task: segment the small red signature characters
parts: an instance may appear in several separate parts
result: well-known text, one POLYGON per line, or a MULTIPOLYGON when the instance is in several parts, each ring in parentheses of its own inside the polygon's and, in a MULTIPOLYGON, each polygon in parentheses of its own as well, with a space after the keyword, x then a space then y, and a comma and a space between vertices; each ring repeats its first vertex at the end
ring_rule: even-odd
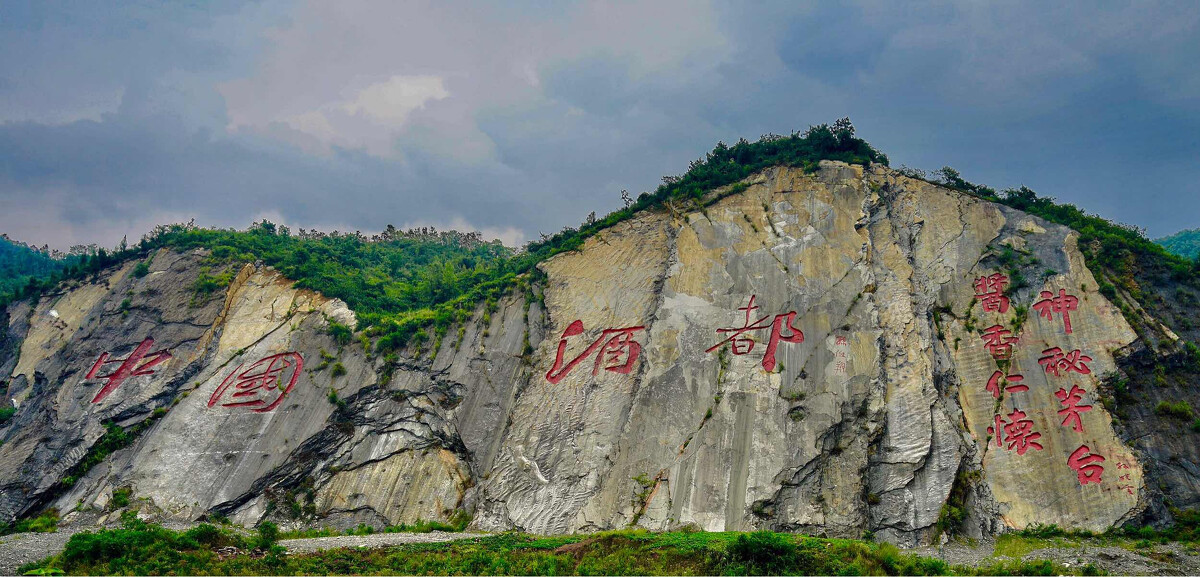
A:
POLYGON ((752 323, 750 320, 752 313, 760 308, 754 305, 755 295, 751 295, 747 305, 736 310, 745 311, 745 321, 742 327, 716 329, 716 333, 729 333, 728 337, 704 351, 708 354, 729 342, 733 355, 743 355, 751 352, 756 342, 751 338, 742 336, 746 333, 771 328, 771 332, 761 366, 770 373, 777 366, 776 357, 777 347, 780 342, 795 343, 802 343, 804 339, 803 332, 793 325, 797 314, 793 311, 776 315, 770 325, 766 321, 771 315, 762 316, 752 323), (784 334, 785 328, 788 334, 784 334))
POLYGON ((984 347, 992 356, 995 360, 1002 360, 1011 358, 1013 347, 1019 341, 1018 337, 1010 336, 1012 332, 1000 325, 995 325, 984 330, 980 338, 984 341, 984 347))
POLYGON ((1081 485, 1085 485, 1091 483, 1102 483, 1103 466, 1097 464, 1106 460, 1103 456, 1096 454, 1091 454, 1090 448, 1086 445, 1082 445, 1072 453, 1068 459, 1068 466, 1077 473, 1078 480, 1081 485))
POLYGON ((581 320, 575 320, 564 331, 560 339, 554 364, 545 376, 550 383, 557 384, 579 364, 592 355, 598 352, 592 372, 595 376, 603 365, 604 370, 621 374, 629 374, 640 354, 641 345, 632 338, 635 332, 644 330, 644 326, 629 327, 616 329, 605 329, 597 339, 579 355, 564 365, 564 356, 568 338, 582 334, 584 327, 581 320))
POLYGON ((1084 354, 1078 349, 1065 353, 1059 346, 1043 350, 1038 362, 1044 367, 1046 374, 1051 374, 1057 377, 1065 373, 1075 372, 1086 375, 1092 372, 1085 362, 1092 362, 1092 358, 1084 354))
POLYGON ((1083 395, 1086 391, 1076 385, 1072 385, 1070 392, 1061 387, 1055 394, 1064 408, 1058 411, 1058 415, 1063 416, 1062 426, 1069 426, 1077 432, 1085 432, 1080 417, 1081 413, 1092 410, 1092 406, 1079 404, 1083 395))
POLYGON ((214 391, 207 404, 209 408, 215 406, 226 394, 232 391, 227 400, 221 404, 225 407, 249 407, 253 412, 264 413, 274 410, 293 387, 301 374, 303 366, 303 357, 297 352, 286 352, 265 357, 247 366, 243 363, 233 370, 214 391))
POLYGON ((985 312, 993 312, 1006 313, 1010 304, 1010 299, 1003 293, 1010 280, 1006 275, 999 273, 994 274, 980 277, 974 280, 975 297, 979 299, 985 312))
POLYGON ((987 427, 987 432, 996 438, 997 447, 1003 447, 1007 440, 1009 450, 1016 448, 1017 455, 1024 455, 1030 447, 1040 451, 1044 447, 1035 441, 1043 435, 1033 430, 1033 421, 1026 418, 1028 414, 1015 408, 1008 416, 1009 422, 1004 421, 1001 415, 994 415, 994 426, 987 427))
POLYGON ((107 379, 106 383, 94 397, 91 403, 98 403, 114 391, 128 378, 134 376, 152 375, 154 372, 151 368, 172 357, 165 349, 153 353, 149 352, 154 342, 152 338, 146 338, 125 359, 111 359, 108 352, 102 353, 87 374, 84 380, 97 379, 107 379), (121 364, 116 370, 106 375, 98 375, 102 365, 121 362, 121 364))
POLYGON ((991 393, 994 398, 999 398, 1001 391, 1001 383, 1005 384, 1003 391, 1011 393, 1029 391, 1028 385, 1018 384, 1025 378, 1021 375, 1012 374, 1007 375, 1000 371, 995 371, 988 381, 986 386, 986 390, 991 393))
POLYGON ((1040 316, 1049 320, 1053 320, 1054 314, 1060 314, 1064 324, 1066 334, 1072 334, 1072 327, 1069 312, 1078 310, 1078 298, 1066 293, 1065 289, 1059 289, 1059 293, 1056 297, 1051 291, 1041 291, 1040 296, 1041 300, 1033 305, 1034 310, 1038 311, 1040 316))

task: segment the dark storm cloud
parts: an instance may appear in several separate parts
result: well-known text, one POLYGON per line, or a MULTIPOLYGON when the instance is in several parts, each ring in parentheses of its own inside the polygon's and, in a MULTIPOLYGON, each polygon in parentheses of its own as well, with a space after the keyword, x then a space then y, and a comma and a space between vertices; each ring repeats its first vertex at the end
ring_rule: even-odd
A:
POLYGON ((677 174, 717 142, 804 129, 808 125, 850 115, 863 136, 888 153, 894 163, 933 169, 949 163, 970 179, 1000 187, 1023 185, 1161 235, 1200 224, 1200 141, 1200 75, 1193 66, 1200 44, 1199 10, 1193 3, 1122 4, 946 3, 596 3, 505 6, 397 3, 262 2, 185 7, 131 4, 107 10, 91 5, 5 4, 0 47, 0 231, 39 243, 115 242, 124 234, 136 237, 157 222, 195 218, 204 225, 241 226, 263 216, 295 226, 374 231, 388 224, 475 227, 512 242, 579 222, 587 212, 615 209, 620 189, 649 190, 666 174, 677 174))

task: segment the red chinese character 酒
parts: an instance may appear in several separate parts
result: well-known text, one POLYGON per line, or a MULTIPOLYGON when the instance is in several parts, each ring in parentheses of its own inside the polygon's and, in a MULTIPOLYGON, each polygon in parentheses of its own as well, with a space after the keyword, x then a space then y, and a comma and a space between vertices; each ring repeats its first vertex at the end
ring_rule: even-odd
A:
POLYGON ((641 345, 632 338, 633 333, 645 329, 641 326, 613 329, 605 329, 597 339, 579 355, 564 366, 564 355, 568 338, 582 334, 584 330, 582 322, 577 319, 565 329, 560 339, 554 364, 546 374, 546 380, 556 385, 580 363, 594 353, 598 353, 595 362, 592 374, 596 375, 602 366, 607 371, 623 374, 629 374, 641 351, 641 345))
POLYGON ((1038 311, 1040 316, 1049 320, 1053 320, 1053 316, 1056 312, 1061 315, 1064 323, 1066 334, 1072 334, 1072 327, 1070 319, 1070 311, 1077 311, 1078 303, 1078 298, 1072 295, 1067 294, 1065 289, 1060 289, 1057 297, 1051 291, 1042 291, 1040 294, 1041 300, 1034 304, 1033 308, 1038 311))
POLYGON ((988 381, 986 386, 986 390, 991 393, 994 398, 999 398, 1001 390, 1000 385, 1002 381, 1006 383, 1004 390, 1006 392, 1022 392, 1030 390, 1028 386, 1021 384, 1007 384, 1010 383, 1018 383, 1024 380, 1022 375, 1006 375, 1000 371, 995 371, 988 381))
POLYGON ((95 396, 91 402, 98 403, 110 394, 128 378, 134 376, 150 375, 154 373, 150 368, 172 357, 166 350, 148 353, 154 342, 152 338, 146 338, 124 359, 109 359, 109 352, 102 353, 85 377, 85 380, 94 379, 108 379, 106 383, 95 396), (122 363, 115 371, 106 375, 98 375, 99 370, 103 365, 118 362, 122 363))
POLYGON ((284 397, 293 387, 301 374, 303 366, 303 357, 297 352, 288 352, 269 356, 255 362, 244 369, 245 363, 241 364, 226 377, 210 397, 207 406, 211 409, 228 391, 233 390, 228 401, 221 404, 225 407, 249 407, 255 412, 263 413, 271 411, 281 403, 284 397))
POLYGON ((1005 422, 1000 415, 994 415, 995 425, 987 428, 987 432, 995 436, 998 447, 1003 447, 1004 442, 1008 443, 1007 449, 1012 451, 1015 447, 1018 455, 1024 455, 1030 447, 1039 450, 1043 449, 1042 445, 1036 442, 1042 435, 1037 432, 1033 431, 1033 421, 1026 418, 1027 414, 1015 408, 1008 416, 1009 422, 1005 422))
POLYGON ((1002 293, 1009 281, 1008 277, 1000 273, 980 277, 975 280, 974 285, 976 292, 975 296, 979 299, 985 312, 995 312, 1006 313, 1009 307, 1010 299, 1002 293))
POLYGON ((1103 456, 1095 454, 1090 454, 1090 448, 1086 445, 1082 445, 1072 453, 1068 460, 1069 467, 1076 472, 1079 481, 1082 486, 1093 482, 1098 484, 1102 482, 1101 476, 1104 466, 1097 464, 1106 460, 1103 456))
POLYGON ((762 363, 763 368, 769 372, 774 370, 776 366, 776 353, 779 342, 796 343, 802 343, 804 339, 802 331, 793 325, 797 313, 793 311, 775 316, 771 324, 767 325, 765 321, 770 315, 763 316, 752 323, 750 320, 752 312, 760 308, 754 305, 755 296, 752 295, 746 307, 740 307, 738 311, 745 311, 745 321, 742 327, 716 329, 718 333, 732 333, 727 337, 704 352, 710 353, 727 343, 731 345, 732 352, 736 355, 743 355, 752 351, 755 343, 753 339, 741 336, 748 332, 765 329, 770 326, 771 332, 762 363), (785 335, 785 328, 790 334, 785 335))
POLYGON ((1055 394, 1064 408, 1058 411, 1059 416, 1065 416, 1062 422, 1062 426, 1066 426, 1070 423, 1071 428, 1077 432, 1084 432, 1080 416, 1081 413, 1092 410, 1093 406, 1077 404, 1082 400, 1082 395, 1087 391, 1073 384, 1070 391, 1060 388, 1055 394))
POLYGON ((995 325, 984 330, 981 336, 985 348, 996 360, 1007 359, 1011 357, 1013 345, 1019 341, 1019 338, 1011 336, 1011 331, 1004 328, 1000 325, 995 325))
POLYGON ((1094 360, 1090 357, 1084 354, 1078 349, 1066 353, 1058 346, 1042 351, 1042 356, 1038 362, 1044 367, 1046 374, 1051 374, 1060 377, 1062 372, 1069 373, 1073 371, 1082 374, 1091 374, 1091 370, 1085 363, 1094 360))

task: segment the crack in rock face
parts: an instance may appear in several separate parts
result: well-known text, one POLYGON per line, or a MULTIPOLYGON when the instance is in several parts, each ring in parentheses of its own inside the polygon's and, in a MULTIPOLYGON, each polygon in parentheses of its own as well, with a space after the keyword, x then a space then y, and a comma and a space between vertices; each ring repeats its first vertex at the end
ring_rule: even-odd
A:
POLYGON ((1100 294, 1069 229, 882 168, 823 162, 815 172, 773 167, 749 178, 739 193, 712 192, 704 209, 641 213, 538 265, 546 279, 533 288, 544 300, 513 293, 475 314, 430 352, 415 345, 386 360, 332 340, 329 321, 354 326, 355 314, 343 303, 303 289, 261 264, 228 271, 234 282, 200 303, 188 289, 200 274, 204 252, 160 251, 149 274, 136 276, 131 262, 3 311, 0 367, 9 378, 4 401, 20 408, 0 434, 0 515, 9 519, 52 505, 62 511, 106 506, 114 488, 129 487, 146 516, 191 522, 219 512, 245 524, 269 518, 294 526, 410 523, 472 513, 474 528, 552 534, 620 528, 732 530, 776 529, 855 537, 867 531, 902 545, 927 543, 952 522, 969 536, 1046 523, 1100 531, 1144 509, 1143 462, 1113 431, 1112 418, 1097 399, 1098 376, 1117 368, 1112 354, 1137 339, 1117 309, 1100 294), (113 421, 143 431, 134 443, 85 472, 77 468, 113 421))

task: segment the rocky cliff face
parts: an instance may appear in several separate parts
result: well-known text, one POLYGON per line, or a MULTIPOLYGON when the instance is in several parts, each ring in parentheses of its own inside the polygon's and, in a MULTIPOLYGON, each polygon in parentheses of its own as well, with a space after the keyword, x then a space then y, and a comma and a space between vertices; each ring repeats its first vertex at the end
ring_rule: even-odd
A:
POLYGON ((160 252, 140 278, 131 263, 8 312, 0 369, 11 375, 6 400, 20 406, 0 445, 0 513, 9 517, 54 504, 62 511, 106 505, 115 488, 129 488, 143 513, 187 521, 220 512, 246 524, 270 517, 337 525, 401 523, 470 511, 479 529, 562 533, 638 525, 656 530, 691 525, 707 530, 778 529, 856 536, 867 530, 901 544, 929 540, 940 518, 976 535, 1039 523, 1100 530, 1133 517, 1147 507, 1142 462, 1118 436, 1097 395, 1101 376, 1117 369, 1113 355, 1138 337, 1099 291, 1069 229, 888 171, 826 162, 815 175, 788 168, 769 169, 713 204, 642 214, 589 239, 583 249, 542 263, 547 281, 532 294, 513 294, 430 346, 385 359, 329 334, 330 323, 354 324, 354 314, 344 304, 298 288, 266 267, 242 266, 226 290, 204 297, 189 290, 204 267, 205 254, 160 252), (81 474, 108 421, 145 430, 134 443, 81 474))

